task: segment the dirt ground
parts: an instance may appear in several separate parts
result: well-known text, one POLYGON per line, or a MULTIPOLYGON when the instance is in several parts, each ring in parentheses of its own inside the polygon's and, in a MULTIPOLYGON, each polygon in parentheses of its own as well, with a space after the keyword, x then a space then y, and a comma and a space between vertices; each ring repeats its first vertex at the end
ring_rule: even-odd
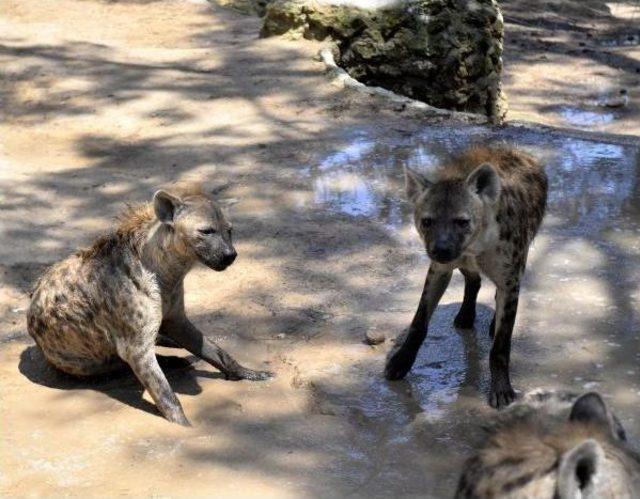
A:
POLYGON ((525 120, 552 125, 613 133, 640 135, 640 3, 636 0, 605 2, 597 0, 505 0, 501 2, 505 22, 505 44, 504 48, 505 88, 510 104, 509 120, 525 120))
POLYGON ((376 330, 391 338, 410 322, 428 263, 421 250, 402 194, 402 164, 422 167, 473 141, 511 141, 545 160, 551 184, 548 214, 530 257, 514 338, 513 383, 519 392, 540 386, 600 390, 614 407, 635 444, 640 442, 638 344, 640 337, 640 151, 637 91, 638 43, 612 47, 594 42, 621 36, 635 14, 634 3, 612 5, 619 16, 550 11, 553 23, 540 22, 541 11, 507 3, 506 88, 513 118, 587 130, 583 132, 541 131, 515 126, 488 128, 410 113, 377 98, 332 87, 315 58, 318 43, 257 38, 260 20, 200 1, 1 0, 0 5, 0 208, 0 417, 0 496, 325 497, 452 496, 461 464, 478 440, 478 421, 493 414, 486 403, 493 287, 485 282, 475 331, 456 331, 451 323, 461 300, 462 282, 456 275, 435 316, 413 372, 403 382, 387 383, 381 375, 388 343, 372 348, 361 341, 367 331, 376 330), (187 309, 194 322, 247 366, 275 370, 276 379, 262 383, 224 381, 213 368, 182 351, 158 348, 162 364, 194 427, 186 429, 164 421, 132 375, 89 381, 74 380, 48 368, 25 330, 29 283, 46 267, 106 230, 124 203, 149 199, 157 185, 186 177, 229 186, 224 195, 238 201, 230 209, 240 256, 224 274, 198 267, 187 279, 187 309), (616 114, 609 122, 570 124, 558 106, 583 108, 606 92, 626 97, 623 107, 607 108, 595 103, 588 111, 616 114))

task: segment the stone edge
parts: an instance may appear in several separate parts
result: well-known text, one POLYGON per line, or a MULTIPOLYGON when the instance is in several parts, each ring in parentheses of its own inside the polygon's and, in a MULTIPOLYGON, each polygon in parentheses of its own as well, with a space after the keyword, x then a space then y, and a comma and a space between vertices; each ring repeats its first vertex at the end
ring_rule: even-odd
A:
POLYGON ((425 112, 431 116, 436 116, 447 117, 477 124, 485 124, 489 123, 489 119, 483 115, 473 113, 448 110, 432 106, 420 101, 403 96, 389 90, 379 87, 368 86, 350 76, 347 71, 337 65, 334 58, 332 49, 328 47, 324 47, 319 51, 318 56, 325 66, 325 71, 330 80, 333 85, 343 88, 348 88, 364 94, 381 96, 396 104, 402 105, 406 108, 425 112))

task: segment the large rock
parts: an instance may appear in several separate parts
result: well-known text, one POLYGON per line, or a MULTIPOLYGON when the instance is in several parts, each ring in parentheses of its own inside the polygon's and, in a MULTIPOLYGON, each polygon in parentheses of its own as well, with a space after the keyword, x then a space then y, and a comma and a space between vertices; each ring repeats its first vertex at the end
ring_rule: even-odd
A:
POLYGON ((286 34, 321 40, 329 37, 337 42, 335 57, 338 64, 363 83, 380 86, 437 107, 485 114, 496 122, 501 121, 506 112, 506 101, 501 90, 503 31, 503 20, 496 0, 418 0, 401 2, 354 0, 274 0, 267 8, 261 36, 286 34))

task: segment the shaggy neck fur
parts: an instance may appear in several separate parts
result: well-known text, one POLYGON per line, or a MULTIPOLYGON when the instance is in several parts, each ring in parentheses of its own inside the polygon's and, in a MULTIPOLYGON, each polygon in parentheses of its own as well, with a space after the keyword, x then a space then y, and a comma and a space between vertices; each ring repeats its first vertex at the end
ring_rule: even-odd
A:
POLYGON ((173 228, 160 223, 157 219, 150 203, 129 206, 118 218, 120 223, 115 233, 99 240, 86 252, 87 256, 106 250, 108 245, 103 241, 109 241, 113 244, 129 247, 140 259, 145 268, 157 276, 163 289, 173 289, 181 282, 196 261, 196 257, 187 247, 173 228))
POLYGON ((159 278, 163 289, 167 288, 172 289, 182 282, 186 275, 196 262, 195 255, 187 248, 173 229, 156 221, 150 228, 140 248, 140 254, 143 264, 159 278))

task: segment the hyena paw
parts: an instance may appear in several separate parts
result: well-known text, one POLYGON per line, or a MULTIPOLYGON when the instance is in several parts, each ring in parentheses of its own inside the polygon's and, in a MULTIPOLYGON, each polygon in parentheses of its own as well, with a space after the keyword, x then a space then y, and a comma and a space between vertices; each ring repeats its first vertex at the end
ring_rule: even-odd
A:
POLYGON ((415 353, 400 349, 388 358, 385 370, 385 378, 388 380, 398 380, 403 379, 410 370, 415 360, 415 353))
POLYGON ((180 407, 176 407, 171 410, 164 413, 165 418, 171 422, 187 427, 191 427, 191 424, 180 407))
POLYGON ((190 427, 192 426, 188 419, 183 415, 182 417, 176 418, 178 419, 171 421, 185 427, 190 427))
POLYGON ((260 381, 269 379, 275 377, 274 373, 267 371, 262 371, 254 370, 246 368, 242 368, 236 372, 226 374, 226 379, 235 381, 244 379, 254 381, 260 381))
POLYGON ((489 402, 490 406, 494 408, 499 409, 506 407, 512 403, 516 399, 516 395, 513 389, 509 384, 506 384, 501 386, 492 387, 489 397, 489 402))
POLYGON ((245 373, 244 378, 249 380, 258 381, 267 380, 276 377, 274 373, 269 371, 265 371, 249 370, 249 372, 245 373))

